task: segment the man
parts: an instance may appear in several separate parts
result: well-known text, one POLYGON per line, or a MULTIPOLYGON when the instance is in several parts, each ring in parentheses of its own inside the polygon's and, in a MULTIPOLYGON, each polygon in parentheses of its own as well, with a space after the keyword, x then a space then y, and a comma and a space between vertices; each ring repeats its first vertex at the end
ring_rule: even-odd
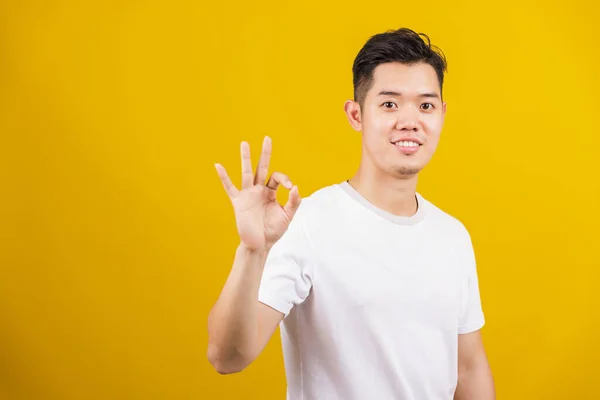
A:
POLYGON ((444 56, 432 47, 427 36, 405 28, 373 36, 361 50, 354 61, 354 101, 345 102, 345 111, 352 128, 362 133, 362 159, 354 178, 319 190, 301 201, 297 189, 286 175, 276 172, 266 179, 271 151, 271 139, 265 138, 255 176, 252 171, 248 143, 241 143, 242 189, 235 188, 221 164, 215 167, 233 204, 240 241, 233 267, 219 298, 210 314, 208 357, 218 372, 225 374, 241 371, 259 355, 280 322, 288 387, 288 399, 461 400, 494 400, 494 385, 479 331, 484 324, 474 254, 469 234, 459 221, 440 210, 416 192, 418 173, 427 164, 437 147, 447 107, 442 98, 443 75, 446 68, 444 56), (283 207, 277 203, 275 193, 280 184, 290 190, 289 199, 283 207))

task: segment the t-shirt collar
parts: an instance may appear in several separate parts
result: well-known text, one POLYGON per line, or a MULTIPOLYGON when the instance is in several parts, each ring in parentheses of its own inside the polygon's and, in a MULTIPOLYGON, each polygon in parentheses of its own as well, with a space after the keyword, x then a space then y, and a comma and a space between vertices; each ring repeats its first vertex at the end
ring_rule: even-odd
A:
POLYGON ((425 200, 417 191, 416 196, 418 206, 417 211, 413 216, 399 216, 379 208, 372 204, 365 198, 353 187, 346 181, 336 185, 356 201, 366 208, 383 218, 393 223, 401 225, 413 225, 423 220, 426 212, 425 200))

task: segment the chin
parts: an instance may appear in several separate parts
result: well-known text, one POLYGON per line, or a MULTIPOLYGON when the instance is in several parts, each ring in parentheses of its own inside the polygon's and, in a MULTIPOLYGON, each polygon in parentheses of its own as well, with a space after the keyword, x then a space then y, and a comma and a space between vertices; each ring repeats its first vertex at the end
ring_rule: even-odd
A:
POLYGON ((394 171, 396 175, 398 175, 402 177, 408 177, 413 176, 417 174, 422 170, 422 166, 412 165, 402 165, 394 167, 394 171))

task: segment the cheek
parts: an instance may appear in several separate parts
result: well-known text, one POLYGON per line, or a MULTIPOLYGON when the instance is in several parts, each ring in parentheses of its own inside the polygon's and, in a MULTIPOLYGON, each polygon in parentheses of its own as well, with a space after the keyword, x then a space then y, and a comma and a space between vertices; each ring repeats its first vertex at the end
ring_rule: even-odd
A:
POLYGON ((388 133, 392 130, 393 130, 397 122, 395 117, 391 114, 383 114, 378 120, 378 130, 383 132, 387 134, 388 133))
POLYGON ((365 123, 363 127, 369 136, 374 137, 381 136, 381 134, 386 134, 390 132, 394 127, 396 122, 393 116, 389 114, 379 114, 365 120, 365 123))
POLYGON ((439 118, 428 120, 424 122, 424 130, 426 134, 430 141, 437 141, 440 135, 441 129, 444 122, 439 118))

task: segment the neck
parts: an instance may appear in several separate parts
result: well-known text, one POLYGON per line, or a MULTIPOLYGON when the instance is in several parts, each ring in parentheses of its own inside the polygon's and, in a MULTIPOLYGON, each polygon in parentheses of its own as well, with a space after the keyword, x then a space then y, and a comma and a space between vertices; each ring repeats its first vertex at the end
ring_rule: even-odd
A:
POLYGON ((417 174, 402 178, 381 173, 380 171, 369 171, 361 165, 354 177, 349 180, 350 185, 367 200, 375 206, 394 215, 410 217, 416 213, 418 205, 416 198, 416 190, 418 178, 417 174))

